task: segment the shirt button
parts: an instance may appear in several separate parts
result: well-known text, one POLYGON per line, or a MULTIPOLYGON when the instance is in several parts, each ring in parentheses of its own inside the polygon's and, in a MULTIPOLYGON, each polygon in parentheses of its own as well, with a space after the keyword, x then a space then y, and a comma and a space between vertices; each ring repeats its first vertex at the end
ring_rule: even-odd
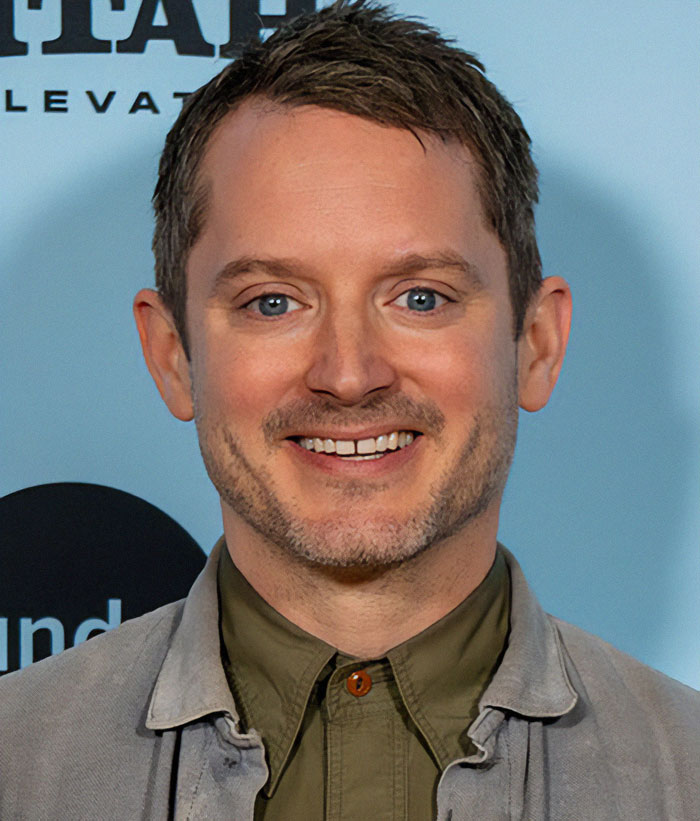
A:
POLYGON ((346 685, 349 692, 354 696, 361 697, 367 694, 370 690, 372 686, 372 681, 370 675, 364 670, 359 670, 352 673, 346 680, 346 685))

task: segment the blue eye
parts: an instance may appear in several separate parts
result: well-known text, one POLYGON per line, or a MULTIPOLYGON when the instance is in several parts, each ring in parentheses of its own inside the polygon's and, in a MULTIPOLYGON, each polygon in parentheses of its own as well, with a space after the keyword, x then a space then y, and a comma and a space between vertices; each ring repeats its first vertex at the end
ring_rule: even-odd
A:
POLYGON ((432 289, 422 288, 413 288, 400 295, 395 301, 400 307, 404 307, 417 312, 429 312, 447 302, 446 298, 442 296, 432 289))
POLYGON ((297 301, 283 294, 277 294, 271 293, 255 298, 244 306, 246 309, 254 311, 266 317, 274 317, 283 315, 291 311, 298 310, 301 306, 297 301))

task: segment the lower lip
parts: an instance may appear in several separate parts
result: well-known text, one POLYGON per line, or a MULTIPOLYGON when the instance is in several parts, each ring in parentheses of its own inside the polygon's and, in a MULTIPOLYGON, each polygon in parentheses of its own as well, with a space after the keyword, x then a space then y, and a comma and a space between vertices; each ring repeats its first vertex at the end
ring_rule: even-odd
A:
POLYGON ((422 449, 422 441, 424 437, 421 435, 416 437, 412 443, 394 451, 387 451, 385 456, 379 459, 359 460, 346 459, 325 453, 308 450, 293 440, 286 440, 291 447, 291 452, 305 464, 331 475, 357 478, 362 477, 380 477, 399 469, 417 457, 422 449))

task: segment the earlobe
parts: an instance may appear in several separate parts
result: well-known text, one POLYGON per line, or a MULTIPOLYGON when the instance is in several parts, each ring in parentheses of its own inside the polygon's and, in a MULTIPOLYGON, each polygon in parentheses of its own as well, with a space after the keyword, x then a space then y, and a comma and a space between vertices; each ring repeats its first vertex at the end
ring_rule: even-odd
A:
POLYGON ((159 294, 152 289, 143 289, 134 297, 133 310, 146 364, 162 398, 173 415, 183 421, 190 421, 194 416, 189 371, 189 363, 170 311, 164 304, 159 294))
POLYGON ((518 343, 518 386, 520 407, 528 411, 539 411, 548 401, 559 375, 567 346, 572 310, 571 292, 568 283, 560 277, 547 277, 542 283, 538 293, 527 310, 523 330, 518 343))

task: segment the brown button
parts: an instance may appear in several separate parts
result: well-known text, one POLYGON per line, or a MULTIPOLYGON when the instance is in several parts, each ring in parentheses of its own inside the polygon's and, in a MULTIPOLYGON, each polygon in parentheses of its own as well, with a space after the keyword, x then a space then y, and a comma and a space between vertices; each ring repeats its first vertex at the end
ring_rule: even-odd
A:
POLYGON ((361 697, 367 694, 370 690, 372 686, 372 681, 370 675, 364 670, 359 670, 352 673, 346 680, 346 685, 349 692, 354 696, 361 697))

